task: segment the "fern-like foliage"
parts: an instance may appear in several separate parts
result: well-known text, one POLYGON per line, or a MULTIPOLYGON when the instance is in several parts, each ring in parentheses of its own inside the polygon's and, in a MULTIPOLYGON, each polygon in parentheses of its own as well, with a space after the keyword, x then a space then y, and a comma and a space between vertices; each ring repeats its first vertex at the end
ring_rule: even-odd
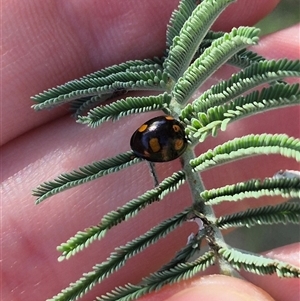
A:
POLYGON ((299 162, 300 160, 299 154, 300 150, 300 140, 283 134, 263 134, 257 135, 251 134, 238 138, 236 138, 214 148, 214 150, 209 150, 198 157, 190 161, 190 165, 197 171, 203 171, 218 165, 223 164, 249 156, 273 154, 279 154, 286 157, 292 158, 299 162))
POLYGON ((242 268, 249 272, 255 273, 261 275, 269 275, 275 273, 280 277, 295 277, 299 278, 300 274, 299 268, 293 266, 275 259, 267 258, 263 256, 252 254, 247 253, 236 249, 221 248, 218 253, 231 264, 235 268, 239 270, 242 268))
MULTIPOLYGON (((223 0, 219 1, 215 0, 210 0, 208 1, 204 1, 194 9, 192 13, 182 26, 178 35, 173 38, 170 50, 164 64, 164 67, 167 72, 174 80, 178 80, 183 74, 189 65, 201 42, 204 38, 214 21, 220 14, 233 0, 223 0)), ((174 23, 180 18, 181 14, 176 14, 172 21, 174 23)))
MULTIPOLYGON (((289 106, 300 106, 300 84, 288 84, 284 79, 292 77, 300 77, 300 60, 268 60, 245 47, 258 43, 259 30, 251 27, 233 28, 229 33, 212 31, 211 26, 221 13, 234 0, 203 0, 200 4, 195 0, 181 0, 177 9, 173 12, 167 30, 165 55, 157 58, 129 61, 103 69, 38 94, 32 98, 36 103, 32 108, 39 110, 56 106, 69 102, 78 122, 93 127, 133 114, 160 110, 179 119, 184 127, 188 143, 185 153, 181 157, 182 168, 160 182, 152 189, 131 200, 124 200, 124 205, 99 218, 99 223, 79 232, 58 247, 61 254, 59 260, 67 259, 88 247, 91 243, 104 237, 110 230, 136 215, 150 204, 163 201, 164 197, 173 191, 176 202, 176 191, 184 182, 188 182, 194 205, 162 222, 138 237, 115 249, 105 262, 95 264, 92 270, 63 290, 51 300, 62 301, 77 300, 99 283, 125 265, 126 261, 167 235, 185 222, 192 221, 198 223, 199 231, 189 237, 187 245, 182 247, 168 263, 136 284, 125 284, 102 296, 97 300, 134 300, 167 284, 172 284, 193 276, 218 262, 222 273, 234 275, 241 269, 261 275, 276 274, 280 277, 299 277, 300 269, 283 262, 237 249, 227 245, 222 234, 223 229, 264 225, 299 223, 300 215, 300 202, 287 202, 274 206, 264 206, 216 218, 213 206, 222 202, 239 202, 249 198, 260 198, 266 196, 274 196, 288 199, 300 197, 300 171, 282 170, 275 175, 260 179, 253 179, 207 190, 200 176, 203 171, 251 156, 276 154, 300 162, 300 137, 290 137, 285 134, 251 134, 228 141, 195 157, 194 147, 210 136, 216 136, 219 130, 226 131, 228 124, 256 114, 289 106), (212 74, 224 64, 230 64, 242 69, 227 79, 215 84, 191 102, 191 97, 209 78, 212 74), (129 91, 153 90, 153 96, 131 96, 129 91), (207 252, 201 251, 202 240, 207 240, 209 248, 207 252), (103 102, 116 97, 120 99, 109 104, 103 102)), ((132 150, 112 158, 103 159, 65 174, 41 184, 33 192, 37 204, 62 191, 119 171, 142 161, 132 150)))
POLYGON ((121 300, 123 301, 128 300, 134 300, 150 292, 160 289, 163 285, 170 284, 183 280, 190 278, 200 272, 204 270, 210 266, 214 263, 214 253, 211 251, 198 258, 198 259, 191 263, 179 264, 175 267, 169 270, 155 273, 152 274, 148 277, 143 279, 142 283, 138 285, 127 284, 126 286, 122 287, 117 287, 115 290, 100 298, 96 299, 100 301, 105 300, 109 301, 116 300, 114 301, 121 300))
MULTIPOLYGON (((192 117, 196 117, 195 112, 205 112, 212 107, 221 105, 229 102, 260 85, 275 81, 285 77, 299 77, 300 75, 299 61, 289 61, 286 59, 276 61, 272 60, 261 60, 257 62, 255 61, 246 68, 235 74, 233 74, 229 80, 219 82, 219 83, 213 86, 205 92, 191 104, 188 104, 182 111, 182 117, 187 123, 192 117)), ((290 89, 288 85, 287 89, 290 89)))
MULTIPOLYGON (((129 259, 160 239, 164 237, 183 223, 187 219, 187 215, 190 213, 191 209, 189 208, 169 219, 164 221, 159 225, 151 229, 144 234, 123 246, 116 248, 105 262, 95 265, 92 272, 86 274, 75 283, 73 283, 52 299, 55 300, 65 300, 66 297, 70 299, 77 298, 91 289, 94 285, 108 277, 111 274, 121 268, 126 262, 129 259)), ((63 256, 59 259, 69 258, 63 256)))
POLYGON ((179 103, 187 102, 196 90, 197 88, 201 87, 203 83, 231 57, 240 50, 246 47, 257 43, 259 30, 256 28, 241 27, 237 29, 235 27, 231 32, 215 40, 210 47, 207 48, 188 68, 183 75, 177 82, 174 88, 174 96, 179 103))
POLYGON ((62 257, 68 257, 73 255, 84 248, 88 245, 95 240, 103 237, 109 229, 127 219, 134 216, 141 210, 153 202, 161 200, 164 196, 171 192, 176 190, 181 185, 184 183, 185 176, 184 172, 180 171, 173 174, 172 176, 165 179, 158 186, 151 190, 146 192, 138 198, 127 202, 124 206, 120 207, 116 210, 110 212, 103 217, 100 222, 99 225, 91 227, 83 231, 78 232, 74 237, 70 238, 67 242, 62 244, 58 249, 63 252, 62 257))
POLYGON ((244 227, 242 226, 250 227, 256 225, 261 225, 284 224, 292 223, 296 224, 300 222, 300 206, 299 202, 289 203, 285 203, 275 206, 269 206, 258 208, 251 209, 231 215, 223 216, 217 219, 216 224, 219 228, 223 229, 227 229, 233 227, 244 227))
POLYGON ((121 72, 104 77, 97 78, 93 77, 84 78, 79 80, 74 80, 56 88, 51 89, 35 96, 33 100, 40 103, 33 106, 34 110, 39 110, 63 104, 79 98, 97 96, 105 94, 112 94, 121 89, 144 90, 155 90, 159 91, 163 89, 166 84, 165 82, 166 74, 160 70, 150 71, 131 71, 121 72))
POLYGON ((118 171, 122 169, 130 166, 140 161, 139 159, 134 157, 132 152, 131 151, 119 155, 113 158, 102 160, 86 166, 82 167, 67 174, 62 174, 52 181, 46 182, 40 185, 33 191, 33 195, 38 197, 36 202, 37 204, 41 202, 45 199, 53 195, 65 190, 98 178, 118 171))
POLYGON ((163 110, 168 104, 171 100, 171 96, 166 93, 157 96, 143 97, 128 97, 125 99, 119 100, 109 105, 103 106, 98 107, 90 111, 87 116, 82 116, 78 118, 78 122, 94 127, 98 126, 105 121, 111 119, 113 120, 131 114, 141 113, 149 111, 159 110, 163 110))
POLYGON ((205 191, 201 193, 201 197, 211 205, 215 205, 221 202, 226 201, 235 201, 242 200, 248 197, 253 197, 258 198, 264 196, 274 196, 278 195, 287 198, 294 198, 300 197, 300 180, 297 178, 288 179, 284 178, 280 179, 269 179, 265 178, 264 181, 256 180, 253 179, 249 181, 226 186, 215 189, 205 191))

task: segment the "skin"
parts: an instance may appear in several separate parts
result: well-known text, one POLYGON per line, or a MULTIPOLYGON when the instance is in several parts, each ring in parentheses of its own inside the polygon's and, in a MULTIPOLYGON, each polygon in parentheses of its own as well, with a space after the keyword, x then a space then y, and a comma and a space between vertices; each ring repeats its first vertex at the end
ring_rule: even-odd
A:
MULTIPOLYGON (((37 113, 31 109, 30 96, 46 89, 110 65, 131 59, 140 59, 163 54, 166 24, 172 11, 177 5, 177 1, 123 1, 111 0, 108 6, 106 1, 29 1, 4 0, 2 4, 3 46, 1 55, 2 61, 1 141, 2 147, 1 188, 2 222, 1 237, 2 267, 2 301, 43 300, 51 297, 86 272, 95 264, 105 260, 114 248, 141 234, 157 223, 179 212, 191 203, 187 186, 182 187, 178 193, 172 194, 159 204, 155 204, 144 210, 135 218, 112 230, 104 239, 67 261, 57 263, 58 254, 54 249, 78 231, 98 223, 103 215, 153 187, 146 163, 142 163, 123 171, 59 194, 36 207, 30 191, 42 182, 94 161, 113 156, 129 149, 130 135, 152 114, 127 117, 115 123, 108 122, 93 130, 74 122, 65 106, 37 113)), ((218 271, 210 269, 206 274, 176 285, 166 287, 158 293, 143 297, 143 300, 208 300, 254 300, 290 300, 297 300, 298 279, 279 279, 275 276, 261 277, 255 275, 243 274, 248 281, 217 275, 206 275, 218 271)), ((82 300, 89 300, 127 282, 137 283, 140 278, 157 269, 171 258, 177 250, 185 244, 187 236, 198 229, 195 224, 188 223, 163 240, 128 262, 127 266, 98 286, 82 300)), ((198 153, 234 137, 253 132, 284 133, 298 137, 299 110, 293 107, 262 114, 235 124, 215 139, 208 139, 198 148, 198 153)), ((297 169, 297 164, 292 160, 274 156, 247 159, 206 173, 202 176, 207 188, 215 187, 255 177, 271 176, 280 169, 297 169)), ((229 30, 232 26, 252 25, 269 13, 278 2, 268 0, 260 1, 240 0, 228 9, 215 24, 214 30, 229 30)), ((263 38, 255 50, 268 58, 298 58, 299 25, 263 38)), ((216 208, 216 215, 224 214, 266 204, 274 204, 284 201, 277 198, 249 200, 233 205, 227 203, 216 208)), ((299 265, 299 243, 268 251, 269 256, 299 265)), ((178 161, 157 165, 159 179, 164 178, 180 167, 178 161)), ((229 70, 225 69, 214 77, 219 78, 229 70)))

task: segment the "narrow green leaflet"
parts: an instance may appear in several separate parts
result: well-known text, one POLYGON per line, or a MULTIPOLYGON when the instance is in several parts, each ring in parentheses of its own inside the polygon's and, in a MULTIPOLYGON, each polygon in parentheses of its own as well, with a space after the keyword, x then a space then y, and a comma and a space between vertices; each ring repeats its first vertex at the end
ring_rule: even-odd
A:
POLYGON ((173 11, 168 25, 167 28, 166 43, 168 48, 172 45, 173 41, 174 38, 179 35, 182 28, 184 24, 191 15, 194 10, 197 6, 196 1, 194 0, 184 0, 179 3, 178 9, 173 11))
POLYGON ((233 214, 220 217, 215 222, 218 227, 222 229, 226 229, 234 227, 250 227, 258 225, 289 224, 287 223, 300 224, 300 202, 287 202, 274 206, 266 206, 258 208, 252 208, 245 211, 233 214))
MULTIPOLYGON (((192 117, 196 117, 199 112, 206 112, 211 108, 215 106, 219 106, 231 101, 260 85, 273 82, 287 77, 300 77, 300 60, 293 61, 289 61, 286 59, 276 61, 274 60, 265 60, 253 63, 248 67, 237 73, 233 74, 229 80, 225 80, 218 83, 207 90, 198 98, 194 100, 192 104, 189 104, 183 109, 181 117, 187 124, 192 117)), ((283 88, 283 84, 279 87, 283 88)))
POLYGON ((283 178, 267 178, 262 181, 258 179, 254 179, 247 181, 225 186, 215 189, 207 190, 201 193, 201 197, 210 205, 215 205, 225 201, 237 201, 242 200, 246 198, 258 198, 264 196, 281 196, 285 198, 300 198, 300 179, 295 177, 291 179, 283 178))
POLYGON ((105 94, 109 94, 111 95, 121 89, 130 90, 149 90, 162 91, 165 86, 164 80, 167 76, 159 69, 157 70, 133 72, 129 71, 112 74, 106 77, 100 77, 98 78, 90 77, 72 81, 34 96, 32 99, 39 103, 32 106, 35 110, 40 110, 53 107, 59 105, 78 99, 83 98, 97 96, 105 94))
POLYGON ((300 93, 299 84, 291 85, 287 85, 282 83, 278 83, 266 88, 264 88, 260 91, 254 91, 245 96, 240 97, 231 102, 221 105, 209 108, 206 112, 199 112, 196 118, 192 118, 191 125, 187 125, 186 133, 189 134, 191 140, 195 139, 199 139, 200 142, 204 141, 209 135, 216 136, 219 130, 225 131, 229 123, 231 123, 239 119, 245 118, 256 113, 260 113, 275 109, 291 106, 299 105, 300 101, 300 93))
POLYGON ((97 107, 89 111, 88 116, 81 116, 77 118, 79 123, 87 124, 91 127, 96 127, 100 125, 104 122, 110 120, 115 120, 121 117, 131 114, 141 113, 149 111, 160 110, 164 109, 167 106, 171 99, 170 95, 166 93, 157 96, 137 97, 128 97, 125 99, 118 100, 108 105, 104 106, 97 107))
POLYGON ((230 33, 225 34, 211 43, 213 44, 205 50, 186 70, 183 74, 181 78, 179 78, 174 87, 173 93, 176 101, 182 104, 187 103, 190 98, 203 83, 235 54, 247 46, 257 44, 259 31, 257 28, 245 27, 241 27, 237 28, 233 28, 230 33))
POLYGON ((198 157, 190 161, 190 165, 194 168, 195 171, 203 171, 216 166, 227 163, 250 156, 258 155, 279 154, 286 157, 293 158, 298 162, 300 162, 300 140, 284 134, 258 134, 256 135, 252 134, 237 138, 236 138, 216 147, 212 150, 209 150, 198 157))
POLYGON ((183 25, 178 36, 172 38, 172 45, 171 45, 166 59, 163 65, 167 73, 175 80, 182 76, 189 65, 201 42, 203 40, 213 23, 220 14, 230 3, 234 2, 234 0, 208 0, 206 1, 202 1, 195 9, 192 14, 183 25))
POLYGON ((238 270, 243 269, 249 272, 254 273, 261 275, 268 275, 276 273, 278 277, 298 277, 299 279, 300 273, 300 269, 287 263, 274 259, 265 257, 260 255, 251 254, 240 250, 229 248, 230 249, 224 248, 219 249, 219 254, 238 270))
POLYGON ((128 152, 117 156, 116 157, 99 161, 93 163, 79 168, 79 170, 75 170, 67 174, 62 174, 55 179, 51 181, 43 183, 33 190, 33 195, 38 197, 35 204, 38 204, 47 198, 53 195, 65 190, 98 178, 125 168, 139 162, 141 160, 134 157, 132 151, 128 152))
POLYGON ((122 222, 136 215, 141 210, 150 204, 154 202, 162 200, 164 196, 178 189, 179 186, 183 184, 185 180, 185 176, 184 172, 180 171, 173 174, 173 175, 165 179, 155 188, 146 192, 137 198, 127 202, 122 206, 104 215, 99 224, 88 228, 84 231, 79 231, 75 236, 71 238, 65 243, 61 244, 57 249, 62 252, 61 259, 69 257, 84 249, 88 245, 97 239, 100 239, 104 237, 108 230, 122 222))
POLYGON ((109 258, 104 262, 95 265, 92 271, 83 274, 81 278, 66 288, 60 293, 52 299, 64 301, 69 300, 76 300, 84 293, 86 293, 97 284, 101 282, 111 274, 118 270, 125 265, 126 261, 135 255, 141 252, 149 246, 164 237, 183 223, 186 219, 191 209, 189 208, 169 219, 162 222, 157 226, 151 229, 142 235, 127 243, 123 246, 116 248, 114 252, 111 253, 109 258))
POLYGON ((179 264, 173 268, 169 270, 161 272, 153 273, 148 277, 144 278, 141 285, 136 285, 128 284, 123 287, 117 287, 111 292, 96 299, 99 301, 125 301, 134 300, 148 293, 161 289, 164 285, 168 284, 172 284, 183 280, 191 278, 198 273, 206 269, 210 266, 214 264, 214 252, 210 251, 205 253, 204 255, 198 258, 194 261, 190 263, 179 264))

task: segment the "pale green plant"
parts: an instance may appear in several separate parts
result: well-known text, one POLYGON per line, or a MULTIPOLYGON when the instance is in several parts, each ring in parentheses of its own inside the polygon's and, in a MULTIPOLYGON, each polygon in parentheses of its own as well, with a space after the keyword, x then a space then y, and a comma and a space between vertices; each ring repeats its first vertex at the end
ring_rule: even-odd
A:
MULTIPOLYGON (((151 203, 160 201, 169 193, 178 189, 184 182, 188 182, 193 200, 190 207, 162 222, 142 235, 113 251, 106 261, 95 265, 92 271, 87 273, 56 296, 51 300, 76 300, 125 264, 127 260, 189 220, 198 220, 199 230, 176 256, 160 270, 144 278, 136 285, 128 284, 102 296, 98 300, 132 300, 160 288, 164 285, 187 279, 214 264, 219 264, 221 273, 234 276, 241 269, 261 275, 276 274, 280 277, 299 277, 299 268, 284 262, 233 248, 225 243, 221 230, 230 228, 269 224, 299 223, 300 209, 299 202, 287 202, 274 206, 266 206, 216 218, 212 206, 222 202, 238 202, 248 197, 279 196, 289 199, 300 197, 300 180, 298 172, 281 172, 268 178, 251 180, 210 190, 206 190, 200 174, 205 170, 243 158, 256 155, 277 154, 300 161, 300 140, 283 134, 252 134, 234 139, 196 156, 193 149, 208 137, 217 135, 219 131, 226 131, 228 124, 255 114, 288 106, 299 105, 300 85, 285 83, 284 78, 300 76, 300 61, 278 60, 268 60, 245 48, 258 43, 259 29, 251 27, 234 28, 228 33, 210 31, 211 26, 220 14, 234 0, 205 0, 199 4, 193 0, 182 0, 178 8, 172 15, 167 31, 166 51, 164 57, 124 62, 96 72, 41 93, 33 97, 35 110, 49 108, 70 102, 78 122, 95 128, 105 122, 133 114, 160 110, 178 119, 184 124, 189 144, 181 159, 182 169, 160 182, 157 186, 102 217, 99 224, 79 232, 57 248, 61 252, 60 261, 69 258, 106 235, 109 229, 134 216, 151 203), (191 102, 191 97, 224 63, 240 67, 241 71, 214 85, 191 102), (154 91, 152 96, 126 96, 127 91, 154 91), (201 242, 206 239, 210 249, 201 255, 200 250, 201 242), (125 97, 110 104, 100 105, 105 101, 117 95, 125 97)), ((37 187, 34 191, 38 203, 59 192, 107 175, 141 162, 131 150, 115 157, 99 161, 62 175, 37 187)))

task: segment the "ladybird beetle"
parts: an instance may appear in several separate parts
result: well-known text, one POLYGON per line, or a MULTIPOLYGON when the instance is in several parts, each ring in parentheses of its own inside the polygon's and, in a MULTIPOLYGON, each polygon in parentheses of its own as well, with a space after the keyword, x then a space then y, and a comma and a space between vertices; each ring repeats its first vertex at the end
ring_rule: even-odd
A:
POLYGON ((173 160, 177 158, 183 154, 187 147, 187 141, 183 125, 172 117, 170 116, 159 116, 149 120, 138 128, 131 137, 130 145, 133 151, 136 156, 152 162, 165 162, 173 160))

